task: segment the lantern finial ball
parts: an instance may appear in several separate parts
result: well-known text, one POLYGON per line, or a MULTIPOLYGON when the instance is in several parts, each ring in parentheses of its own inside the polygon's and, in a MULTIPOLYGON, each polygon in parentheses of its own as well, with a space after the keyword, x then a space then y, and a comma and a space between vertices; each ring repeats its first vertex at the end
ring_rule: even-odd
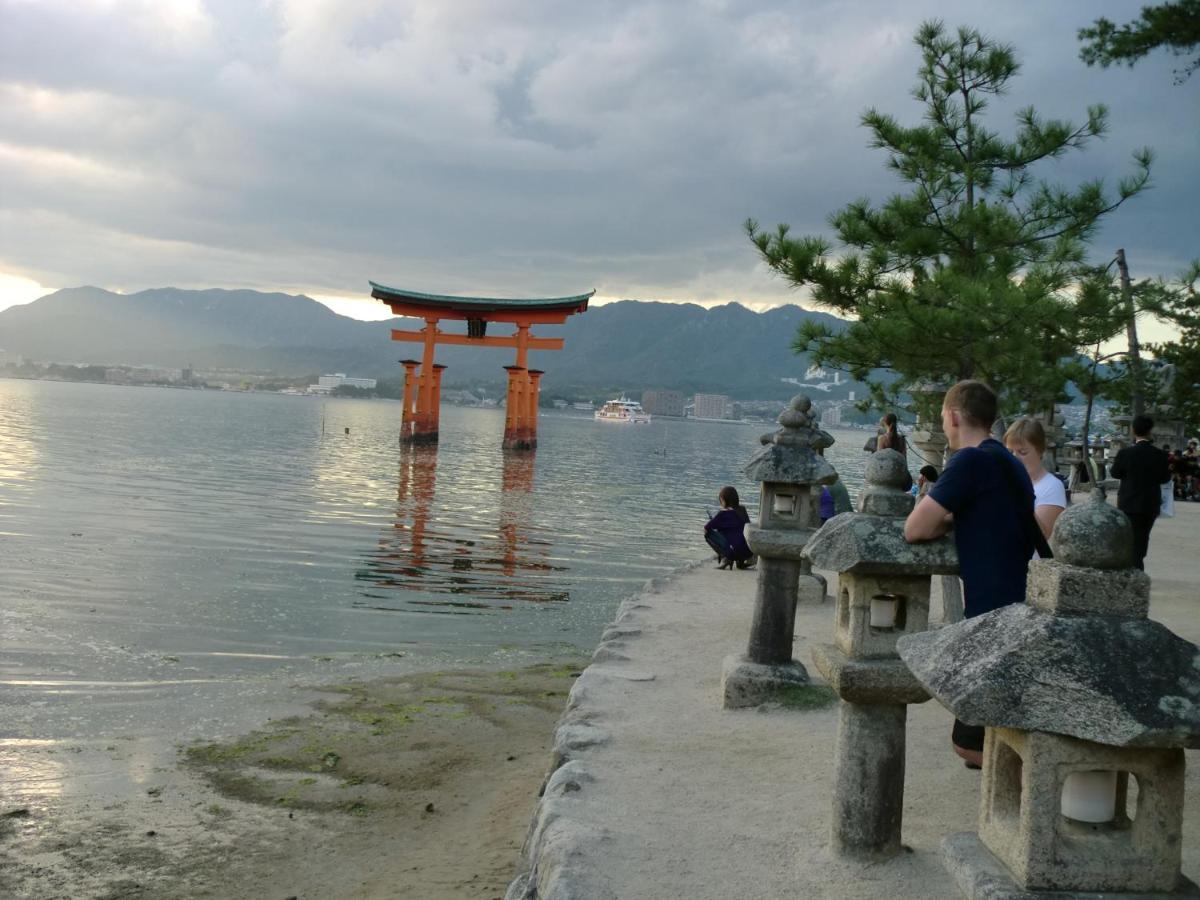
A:
POLYGON ((1119 569, 1132 567, 1133 558, 1133 536, 1131 523, 1125 514, 1107 503, 1098 491, 1093 491, 1090 501, 1072 504, 1056 521, 1050 540, 1055 559, 1070 565, 1100 569, 1119 569))
POLYGON ((865 476, 865 481, 868 486, 877 486, 897 489, 902 491, 906 490, 909 476, 904 456, 895 450, 886 449, 872 454, 866 465, 865 476))

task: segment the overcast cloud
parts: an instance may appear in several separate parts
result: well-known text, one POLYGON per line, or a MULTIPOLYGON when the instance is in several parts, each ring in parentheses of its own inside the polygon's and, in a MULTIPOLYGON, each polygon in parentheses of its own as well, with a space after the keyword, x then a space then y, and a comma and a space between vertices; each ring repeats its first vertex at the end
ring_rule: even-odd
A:
POLYGON ((858 195, 880 200, 897 187, 858 122, 869 104, 914 123, 921 109, 908 95, 919 60, 910 38, 921 19, 937 15, 1016 45, 1024 70, 988 121, 1009 134, 1012 110, 1033 102, 1044 115, 1082 120, 1087 104, 1105 101, 1112 111, 1110 136, 1044 173, 1069 183, 1101 174, 1115 183, 1140 145, 1156 149, 1155 188, 1115 214, 1094 245, 1097 259, 1124 245, 1135 276, 1175 273, 1200 252, 1196 223, 1200 200, 1200 74, 1175 87, 1177 59, 1161 53, 1130 69, 1087 69, 1077 58, 1076 30, 1098 16, 1135 17, 1141 2, 1010 3, 855 2, 615 2, 296 0, 0 0, 0 308, 6 305, 4 274, 53 288, 89 284, 127 291, 158 286, 282 289, 324 296, 363 297, 370 279, 426 291, 527 296, 598 290, 599 297, 777 304, 798 298, 764 271, 740 229, 743 219, 791 223, 798 232, 824 231, 827 214, 858 195))

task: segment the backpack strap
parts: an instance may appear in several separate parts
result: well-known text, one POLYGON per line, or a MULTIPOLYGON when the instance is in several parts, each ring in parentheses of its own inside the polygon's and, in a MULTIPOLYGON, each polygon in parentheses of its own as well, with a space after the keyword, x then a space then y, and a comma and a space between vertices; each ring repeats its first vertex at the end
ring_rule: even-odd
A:
POLYGON ((1029 516, 1019 514, 1026 496, 1009 462, 1001 457, 999 452, 989 449, 984 450, 992 456, 1000 467, 1011 496, 1018 509, 1018 515, 1022 529, 1031 541, 1041 559, 1053 559, 1053 553, 1031 507, 1029 516))

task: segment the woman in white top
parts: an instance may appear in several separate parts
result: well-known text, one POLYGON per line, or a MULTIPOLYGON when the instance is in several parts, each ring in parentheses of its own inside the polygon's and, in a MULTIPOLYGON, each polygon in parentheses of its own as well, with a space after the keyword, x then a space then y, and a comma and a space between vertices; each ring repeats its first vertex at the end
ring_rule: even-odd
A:
POLYGON ((1044 535, 1049 538, 1055 522, 1067 505, 1065 489, 1062 480, 1046 470, 1043 464, 1043 457, 1046 447, 1045 432, 1040 422, 1029 418, 1022 418, 1013 423, 1004 434, 1004 444, 1024 465, 1033 484, 1035 495, 1035 516, 1044 535))

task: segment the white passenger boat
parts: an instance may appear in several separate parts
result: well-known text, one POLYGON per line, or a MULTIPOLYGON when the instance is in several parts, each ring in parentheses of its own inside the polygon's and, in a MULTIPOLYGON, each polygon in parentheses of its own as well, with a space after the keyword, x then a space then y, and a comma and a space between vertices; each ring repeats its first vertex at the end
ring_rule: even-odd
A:
POLYGON ((614 400, 607 401, 601 409, 597 410, 593 415, 596 420, 622 423, 641 424, 649 423, 651 419, 650 415, 644 411, 640 403, 622 397, 614 400))

